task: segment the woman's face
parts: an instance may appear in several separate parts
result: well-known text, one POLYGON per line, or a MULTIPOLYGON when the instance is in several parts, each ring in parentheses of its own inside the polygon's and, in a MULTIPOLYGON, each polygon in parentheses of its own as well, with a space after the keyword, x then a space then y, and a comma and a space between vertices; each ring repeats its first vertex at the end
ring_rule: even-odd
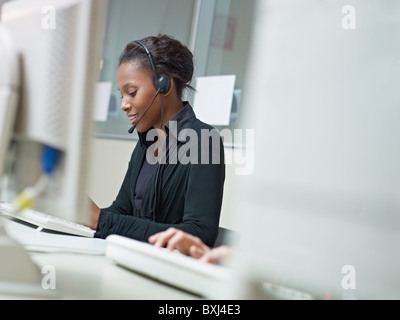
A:
POLYGON ((139 132, 143 132, 160 123, 161 119, 161 105, 159 97, 156 98, 153 104, 149 109, 145 116, 138 122, 150 104, 156 93, 156 90, 153 83, 153 76, 150 72, 142 70, 137 61, 131 61, 120 65, 117 72, 117 85, 122 97, 121 108, 126 114, 131 125, 137 124, 136 130, 139 132))

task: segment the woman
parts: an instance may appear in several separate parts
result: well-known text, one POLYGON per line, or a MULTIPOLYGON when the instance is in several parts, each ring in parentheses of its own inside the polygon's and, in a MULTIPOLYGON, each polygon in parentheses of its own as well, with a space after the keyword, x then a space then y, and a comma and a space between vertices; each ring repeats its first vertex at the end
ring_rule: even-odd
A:
POLYGON ((130 133, 134 128, 138 132, 139 140, 132 154, 125 177, 117 197, 110 207, 101 209, 92 202, 92 217, 93 225, 96 229, 96 237, 106 238, 109 234, 118 234, 146 242, 149 236, 172 227, 182 230, 200 238, 207 246, 213 246, 217 237, 225 176, 224 151, 221 139, 217 131, 210 126, 197 119, 189 103, 182 101, 183 90, 191 88, 190 84, 193 74, 193 56, 186 46, 166 35, 158 35, 129 43, 121 54, 117 74, 117 85, 122 97, 121 108, 126 114, 132 127, 130 133))

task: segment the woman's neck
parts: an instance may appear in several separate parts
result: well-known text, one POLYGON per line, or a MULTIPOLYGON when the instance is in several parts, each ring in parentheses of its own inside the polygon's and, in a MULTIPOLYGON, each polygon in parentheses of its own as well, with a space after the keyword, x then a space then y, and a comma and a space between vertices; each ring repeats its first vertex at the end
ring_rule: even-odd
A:
POLYGON ((166 100, 166 98, 164 98, 164 107, 162 119, 163 119, 161 124, 161 121, 156 128, 158 129, 161 128, 164 132, 166 136, 167 134, 165 128, 165 124, 173 118, 178 112, 184 108, 183 102, 180 98, 168 99, 173 97, 168 96, 166 100))

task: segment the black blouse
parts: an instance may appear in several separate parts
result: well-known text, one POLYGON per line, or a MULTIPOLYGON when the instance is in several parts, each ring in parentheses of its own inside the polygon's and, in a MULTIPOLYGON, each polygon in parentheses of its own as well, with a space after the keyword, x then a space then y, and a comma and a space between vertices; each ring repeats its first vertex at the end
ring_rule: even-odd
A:
POLYGON ((149 236, 173 226, 198 237, 211 248, 217 239, 225 176, 224 150, 222 140, 218 132, 211 126, 197 119, 192 108, 189 103, 185 102, 185 107, 176 114, 165 126, 168 134, 165 143, 165 160, 151 169, 154 173, 147 172, 140 174, 149 146, 147 140, 149 132, 139 133, 139 140, 133 152, 129 163, 127 172, 117 197, 110 207, 101 209, 98 226, 95 237, 105 238, 111 234, 117 234, 146 242, 149 236), (144 193, 144 180, 148 180, 144 193), (135 193, 142 198, 135 198, 135 193), (138 207, 140 201, 140 211, 138 207))

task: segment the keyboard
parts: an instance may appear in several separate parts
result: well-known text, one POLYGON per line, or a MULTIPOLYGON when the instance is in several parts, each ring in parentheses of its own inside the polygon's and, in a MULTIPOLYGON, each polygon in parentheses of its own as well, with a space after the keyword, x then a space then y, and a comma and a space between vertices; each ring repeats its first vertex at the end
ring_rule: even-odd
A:
POLYGON ((11 203, 5 202, 0 202, 0 214, 2 215, 11 217, 28 223, 37 226, 37 230, 40 231, 43 229, 53 231, 74 235, 86 237, 94 237, 95 230, 92 229, 84 225, 80 224, 67 220, 51 215, 47 214, 31 209, 25 209, 19 212, 16 212, 14 207, 11 203))
POLYGON ((117 235, 111 235, 106 238, 107 243, 106 256, 119 265, 140 274, 204 298, 212 298, 220 288, 226 287, 226 285, 232 278, 232 271, 228 267, 206 263, 188 256, 181 254, 178 250, 170 251, 165 248, 156 247, 152 244, 117 235))

